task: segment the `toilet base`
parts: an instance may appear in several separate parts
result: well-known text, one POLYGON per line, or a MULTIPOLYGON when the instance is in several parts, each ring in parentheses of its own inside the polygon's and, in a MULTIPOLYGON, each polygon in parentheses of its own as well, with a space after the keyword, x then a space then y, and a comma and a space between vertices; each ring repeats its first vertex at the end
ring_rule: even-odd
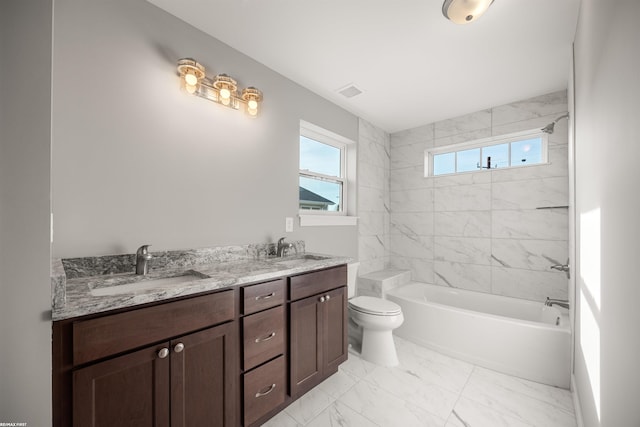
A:
POLYGON ((381 331, 377 330, 368 330, 365 328, 362 329, 362 345, 361 358, 367 361, 383 366, 391 367, 399 365, 399 361, 397 355, 394 340, 393 342, 392 330, 381 331))

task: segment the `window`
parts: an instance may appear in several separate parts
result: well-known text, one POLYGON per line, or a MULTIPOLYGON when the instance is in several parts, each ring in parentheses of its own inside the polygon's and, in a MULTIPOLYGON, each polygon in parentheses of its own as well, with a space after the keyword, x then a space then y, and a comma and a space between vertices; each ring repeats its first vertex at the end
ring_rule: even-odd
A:
POLYGON ((477 171, 490 169, 519 167, 537 164, 547 163, 547 135, 539 130, 533 130, 495 137, 427 150, 425 154, 425 176, 434 176, 477 171))
POLYGON ((299 209, 304 210, 313 210, 337 212, 342 212, 345 188, 344 180, 345 144, 333 141, 323 142, 301 135, 300 140, 300 166, 299 189, 299 209))
POLYGON ((302 226, 303 225, 327 225, 355 224, 355 218, 345 221, 338 218, 345 218, 354 211, 355 199, 355 191, 353 187, 355 182, 355 143, 341 136, 309 123, 301 121, 299 145, 299 207, 302 226))

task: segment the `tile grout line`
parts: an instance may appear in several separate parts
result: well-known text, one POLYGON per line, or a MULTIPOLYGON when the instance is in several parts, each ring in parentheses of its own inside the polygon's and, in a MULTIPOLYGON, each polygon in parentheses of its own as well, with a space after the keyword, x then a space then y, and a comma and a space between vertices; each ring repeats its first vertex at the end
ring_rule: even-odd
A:
POLYGON ((473 363, 473 368, 470 372, 464 384, 461 388, 457 398, 452 408, 451 412, 445 421, 445 424, 449 422, 452 418, 453 415, 456 418, 461 422, 462 422, 465 427, 470 427, 455 411, 455 407, 456 407, 464 392, 473 374, 476 370, 477 366, 473 363))

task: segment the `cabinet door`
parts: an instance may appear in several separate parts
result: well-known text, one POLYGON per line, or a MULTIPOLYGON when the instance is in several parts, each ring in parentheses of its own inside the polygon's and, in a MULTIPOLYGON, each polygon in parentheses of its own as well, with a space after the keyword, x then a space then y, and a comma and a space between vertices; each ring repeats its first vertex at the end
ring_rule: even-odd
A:
POLYGON ((164 359, 158 356, 160 350, 169 348, 167 343, 134 352, 80 369, 73 373, 73 426, 78 427, 127 427, 169 427, 170 398, 169 387, 169 357, 165 354, 164 359))
POLYGON ((236 426, 236 402, 239 398, 237 386, 240 379, 239 375, 238 360, 239 356, 235 337, 237 336, 237 322, 231 322, 182 337, 171 341, 171 427, 236 426))
POLYGON ((347 360, 348 345, 347 316, 347 295, 346 288, 339 288, 327 293, 325 300, 321 305, 323 310, 323 336, 322 343, 324 376, 336 371, 341 363, 347 360))
POLYGON ((291 375, 290 380, 291 396, 296 397, 302 394, 317 384, 322 376, 321 344, 322 336, 321 326, 322 322, 319 296, 312 296, 290 304, 290 329, 291 333, 290 340, 290 365, 291 375))

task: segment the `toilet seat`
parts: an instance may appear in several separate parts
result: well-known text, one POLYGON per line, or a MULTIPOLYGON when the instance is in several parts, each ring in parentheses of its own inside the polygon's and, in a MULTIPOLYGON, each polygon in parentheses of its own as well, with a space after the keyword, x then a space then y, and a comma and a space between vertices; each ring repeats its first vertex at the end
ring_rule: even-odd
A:
POLYGON ((395 303, 381 298, 366 296, 359 296, 349 300, 349 308, 361 313, 379 316, 396 316, 401 314, 401 307, 395 303))

